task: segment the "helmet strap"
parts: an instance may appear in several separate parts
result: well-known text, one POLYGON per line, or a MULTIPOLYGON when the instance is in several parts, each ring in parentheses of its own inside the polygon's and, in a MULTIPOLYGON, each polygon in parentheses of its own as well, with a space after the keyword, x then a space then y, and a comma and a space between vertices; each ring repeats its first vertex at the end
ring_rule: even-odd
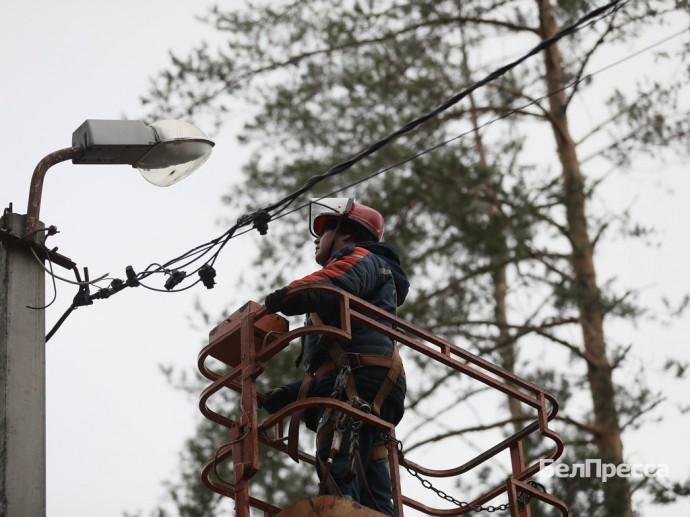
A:
POLYGON ((343 222, 347 220, 350 212, 354 204, 354 199, 349 197, 345 208, 342 212, 340 218, 339 216, 337 225, 334 230, 334 234, 338 234, 343 222))
POLYGON ((330 257, 332 253, 333 243, 334 243, 335 235, 338 235, 343 222, 347 220, 349 212, 351 211, 354 204, 354 199, 349 197, 345 208, 342 212, 340 217, 338 217, 338 221, 336 226, 333 231, 334 235, 334 239, 332 239, 328 255, 330 257))
MULTIPOLYGON (((348 213, 352 210, 354 203, 354 199, 349 197, 346 205, 340 216, 337 219, 337 223, 333 231, 333 237, 330 244, 328 249, 327 258, 330 258, 333 252, 333 248, 335 239, 339 233, 343 222, 348 219, 348 213)), ((311 204, 310 209, 311 211, 311 204)))

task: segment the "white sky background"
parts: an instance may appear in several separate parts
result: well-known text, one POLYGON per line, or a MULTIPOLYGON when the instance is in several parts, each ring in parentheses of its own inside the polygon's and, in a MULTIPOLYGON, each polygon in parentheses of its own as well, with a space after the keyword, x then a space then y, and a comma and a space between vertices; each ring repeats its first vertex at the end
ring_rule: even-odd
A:
MULTIPOLYGON (((229 245, 217 263, 218 286, 210 292, 201 285, 179 294, 161 294, 139 288, 126 290, 113 297, 76 310, 47 345, 48 514, 52 516, 119 516, 123 511, 150 510, 163 493, 162 480, 172 478, 183 439, 191 435, 198 410, 195 401, 172 389, 159 370, 159 364, 175 364, 193 372, 200 347, 207 339, 206 331, 193 331, 188 321, 196 297, 215 314, 228 301, 238 275, 246 273, 254 236, 245 236, 229 245)), ((43 156, 71 145, 72 132, 87 118, 138 118, 143 112, 138 100, 147 90, 148 78, 169 63, 168 49, 184 52, 209 32, 194 16, 205 10, 202 2, 160 0, 104 2, 32 0, 5 4, 0 17, 2 137, 5 160, 0 191, 3 208, 13 201, 15 212, 25 213, 32 170, 43 156)), ((57 226, 61 233, 48 243, 90 271, 91 279, 106 273, 123 279, 127 264, 140 271, 150 263, 166 261, 223 233, 215 220, 224 215, 220 197, 239 176, 241 157, 230 135, 218 135, 212 156, 200 170, 171 188, 159 188, 148 183, 130 166, 80 166, 65 162, 50 169, 45 181, 40 220, 57 226)), ((58 283, 58 298, 46 313, 46 325, 49 330, 70 304, 77 287, 58 283)), ((52 285, 46 280, 46 300, 52 299, 52 285)), ((64 270, 55 272, 70 279, 73 273, 64 270)))
MULTIPOLYGON (((120 516, 124 511, 151 510, 163 493, 161 481, 172 478, 183 439, 191 435, 198 410, 194 401, 172 389, 159 371, 159 364, 174 364, 193 371, 200 346, 206 342, 206 330, 193 330, 188 321, 195 299, 215 313, 231 298, 237 277, 248 273, 250 254, 258 237, 251 234, 229 245, 216 263, 218 287, 210 292, 200 285, 181 294, 161 294, 134 288, 74 312, 47 346, 48 515, 53 516, 120 516)), ((142 113, 138 99, 147 89, 149 77, 168 64, 168 49, 182 53, 212 33, 192 17, 204 11, 204 2, 160 0, 105 2, 29 0, 5 5, 0 16, 0 99, 3 122, 0 132, 4 162, 0 185, 2 209, 13 201, 15 212, 25 213, 31 173, 40 159, 49 153, 71 145, 71 133, 87 118, 135 118, 142 113)), ((146 183, 135 169, 124 166, 75 166, 68 162, 52 167, 45 181, 41 219, 62 231, 48 242, 81 266, 88 266, 92 279, 107 272, 122 279, 127 264, 139 271, 152 262, 163 262, 223 232, 215 220, 223 215, 233 218, 242 214, 229 214, 219 198, 238 177, 243 155, 227 130, 216 137, 216 146, 210 160, 196 173, 167 190, 146 183)), ((690 286, 688 224, 690 217, 690 185, 686 166, 646 164, 625 179, 612 179, 604 202, 624 206, 636 199, 636 211, 660 229, 661 247, 649 249, 621 243, 607 244, 598 263, 602 279, 618 272, 621 284, 641 288, 643 305, 655 303, 663 293, 676 302, 690 286)), ((662 388, 677 402, 687 401, 687 384, 668 382, 658 372, 665 356, 671 354, 690 359, 687 344, 690 327, 687 320, 668 327, 646 324, 634 330, 622 329, 615 339, 635 343, 635 360, 648 366, 662 388)), ((624 447, 630 463, 670 464, 673 476, 687 478, 690 464, 683 439, 689 424, 668 406, 668 423, 628 436, 624 447)), ((46 312, 48 330, 70 304, 77 287, 59 283, 57 300, 46 312)), ((653 514, 658 516, 688 514, 688 504, 653 514)), ((52 285, 46 280, 46 299, 52 300, 52 285)), ((256 298, 252 292, 238 298, 256 298)), ((57 271, 70 279, 71 272, 57 271)))

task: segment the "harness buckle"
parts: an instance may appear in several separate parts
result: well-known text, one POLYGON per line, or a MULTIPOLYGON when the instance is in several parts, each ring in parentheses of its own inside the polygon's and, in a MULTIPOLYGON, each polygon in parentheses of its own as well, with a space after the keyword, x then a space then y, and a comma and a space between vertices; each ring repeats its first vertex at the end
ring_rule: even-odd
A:
POLYGON ((334 392, 339 395, 345 390, 347 385, 348 379, 351 373, 351 369, 350 366, 343 366, 340 370, 336 378, 334 385, 334 392))
POLYGON ((372 413, 372 405, 367 402, 363 399, 357 396, 347 402, 354 408, 370 414, 372 413))
POLYGON ((343 477, 343 481, 347 484, 349 484, 354 480, 356 476, 355 465, 356 456, 356 452, 359 448, 359 431, 352 429, 350 436, 350 444, 348 454, 348 459, 346 471, 343 477))

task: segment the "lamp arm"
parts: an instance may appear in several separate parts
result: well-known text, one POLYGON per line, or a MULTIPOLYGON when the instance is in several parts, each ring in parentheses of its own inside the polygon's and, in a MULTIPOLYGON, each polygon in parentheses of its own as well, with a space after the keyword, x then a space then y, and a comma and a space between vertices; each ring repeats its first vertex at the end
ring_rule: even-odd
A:
POLYGON ((27 212, 25 232, 25 237, 30 240, 35 240, 35 233, 38 228, 40 213, 40 209, 44 178, 49 168, 58 163, 71 159, 77 159, 85 152, 83 147, 79 146, 75 146, 56 151, 44 157, 37 165, 33 173, 30 188, 27 212))

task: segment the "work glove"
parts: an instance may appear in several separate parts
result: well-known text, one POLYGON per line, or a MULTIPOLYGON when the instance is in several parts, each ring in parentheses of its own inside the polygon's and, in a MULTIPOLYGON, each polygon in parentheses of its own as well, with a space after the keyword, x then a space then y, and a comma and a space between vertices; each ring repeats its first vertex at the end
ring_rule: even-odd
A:
POLYGON ((273 414, 288 404, 295 401, 297 398, 298 393, 292 384, 288 384, 274 389, 268 392, 264 396, 264 401, 259 403, 259 408, 265 409, 269 414, 273 414))
POLYGON ((278 312, 282 309, 284 299, 286 295, 288 287, 283 287, 266 296, 264 305, 265 305, 269 313, 273 313, 278 312))

